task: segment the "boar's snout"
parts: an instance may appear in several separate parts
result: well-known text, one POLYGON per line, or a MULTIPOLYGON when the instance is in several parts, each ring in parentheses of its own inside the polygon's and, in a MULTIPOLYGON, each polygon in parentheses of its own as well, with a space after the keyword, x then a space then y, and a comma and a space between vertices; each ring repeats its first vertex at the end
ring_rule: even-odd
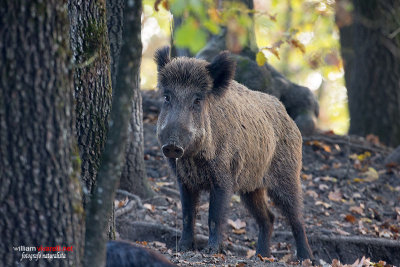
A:
POLYGON ((182 157, 183 153, 184 153, 184 149, 181 147, 177 145, 173 144, 167 144, 162 146, 162 151, 164 155, 168 158, 178 158, 182 157))

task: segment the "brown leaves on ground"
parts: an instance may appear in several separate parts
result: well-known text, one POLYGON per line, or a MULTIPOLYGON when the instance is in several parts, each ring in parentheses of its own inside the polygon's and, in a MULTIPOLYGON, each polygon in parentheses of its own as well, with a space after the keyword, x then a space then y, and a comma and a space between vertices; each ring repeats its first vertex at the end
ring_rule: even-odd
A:
POLYGON ((227 222, 233 229, 232 230, 233 233, 238 234, 245 234, 246 232, 246 230, 244 229, 246 226, 246 222, 242 221, 239 219, 237 219, 234 221, 230 219, 228 219, 227 222))

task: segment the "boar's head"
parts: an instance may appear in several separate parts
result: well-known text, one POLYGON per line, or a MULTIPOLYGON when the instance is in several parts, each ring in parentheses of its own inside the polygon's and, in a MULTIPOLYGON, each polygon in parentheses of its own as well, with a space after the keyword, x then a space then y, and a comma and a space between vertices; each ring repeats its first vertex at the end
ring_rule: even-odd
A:
POLYGON ((157 123, 157 136, 162 147, 163 153, 167 158, 179 158, 183 156, 190 156, 200 152, 201 149, 206 149, 204 145, 207 133, 207 126, 212 118, 209 118, 210 98, 217 99, 225 94, 234 75, 235 71, 235 62, 229 58, 229 52, 221 52, 210 64, 206 61, 193 58, 181 57, 170 59, 170 47, 165 47, 156 51, 155 56, 155 60, 158 66, 158 87, 164 99, 157 123))

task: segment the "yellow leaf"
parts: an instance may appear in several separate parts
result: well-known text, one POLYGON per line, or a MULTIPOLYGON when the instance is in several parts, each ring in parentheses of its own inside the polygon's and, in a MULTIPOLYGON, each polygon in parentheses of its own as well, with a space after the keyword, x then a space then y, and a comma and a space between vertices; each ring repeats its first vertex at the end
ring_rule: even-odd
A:
POLYGON ((363 154, 357 155, 357 159, 361 161, 362 161, 370 157, 371 155, 372 154, 368 151, 364 152, 363 154))
POLYGON ((263 66, 267 61, 267 60, 263 52, 261 51, 259 51, 256 56, 256 61, 259 66, 263 66))
POLYGON ((367 172, 366 172, 363 174, 364 178, 365 176, 364 181, 368 182, 371 182, 379 179, 379 175, 377 171, 374 169, 375 168, 369 167, 367 172))

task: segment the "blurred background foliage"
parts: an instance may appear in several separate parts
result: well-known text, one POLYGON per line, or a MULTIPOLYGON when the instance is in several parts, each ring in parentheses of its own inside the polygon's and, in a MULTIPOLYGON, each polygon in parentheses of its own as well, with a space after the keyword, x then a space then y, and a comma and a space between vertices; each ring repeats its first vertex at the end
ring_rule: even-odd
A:
POLYGON ((161 46, 170 44, 172 39, 176 47, 187 48, 193 56, 205 46, 211 34, 218 34, 222 25, 227 27, 229 31, 236 34, 227 36, 227 46, 233 51, 238 50, 248 42, 247 28, 252 27, 252 15, 254 22, 256 44, 249 44, 260 51, 257 57, 259 63, 265 60, 292 81, 301 85, 309 87, 315 94, 320 104, 320 115, 318 121, 318 127, 324 130, 332 130, 338 134, 346 134, 349 126, 349 117, 347 103, 347 91, 344 84, 344 73, 342 60, 340 54, 339 34, 335 21, 335 0, 287 0, 283 1, 275 0, 254 0, 254 10, 248 10, 242 3, 237 3, 208 0, 204 1, 196 0, 174 0, 164 1, 144 0, 143 5, 142 29, 143 55, 141 73, 141 86, 144 90, 155 89, 157 80, 157 72, 153 57, 154 51, 161 46), (182 18, 179 26, 173 29, 173 16, 182 18))

